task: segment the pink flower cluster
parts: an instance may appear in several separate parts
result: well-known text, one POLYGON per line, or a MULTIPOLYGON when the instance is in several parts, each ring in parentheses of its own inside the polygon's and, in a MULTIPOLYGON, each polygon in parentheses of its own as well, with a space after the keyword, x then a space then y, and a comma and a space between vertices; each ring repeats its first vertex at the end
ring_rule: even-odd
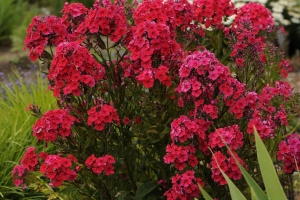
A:
POLYGON ((176 174, 176 175, 172 177, 172 186, 169 190, 164 193, 164 196, 166 196, 168 200, 187 200, 192 199, 199 196, 200 195, 200 191, 198 185, 198 184, 204 187, 204 184, 200 178, 196 178, 194 174, 194 171, 189 170, 182 174, 176 174))
POLYGON ((277 154, 277 159, 283 163, 283 169, 285 173, 292 173, 296 171, 299 171, 300 161, 300 156, 299 151, 300 153, 300 137, 299 133, 295 133, 290 135, 282 141, 280 142, 277 154))
MULTIPOLYGON (((127 32, 127 24, 126 17, 124 11, 124 7, 111 4, 108 0, 105 5, 99 2, 101 1, 96 1, 93 7, 89 10, 86 18, 84 22, 80 24, 75 32, 83 36, 90 34, 97 34, 105 36, 109 35, 110 40, 114 42, 118 42, 127 32)), ((119 1, 115 1, 116 4, 119 1)))
POLYGON ((33 136, 36 136, 38 140, 43 140, 46 142, 50 142, 56 140, 59 135, 62 137, 66 137, 70 135, 71 133, 71 126, 75 123, 76 119, 76 118, 70 115, 68 110, 62 109, 60 110, 54 110, 46 112, 40 119, 36 121, 32 128, 33 132, 33 136))
POLYGON ((102 65, 98 63, 86 48, 82 46, 75 42, 61 42, 56 49, 56 53, 51 63, 48 76, 49 80, 53 81, 54 83, 50 88, 53 90, 55 98, 61 95, 69 95, 80 96, 84 91, 85 87, 94 87, 96 83, 104 78, 105 73, 105 69, 102 65))
POLYGON ((109 123, 113 123, 113 122, 119 125, 120 124, 120 120, 116 109, 113 106, 105 104, 103 105, 98 105, 93 107, 89 110, 88 111, 88 125, 93 126, 96 130, 100 131, 104 130, 106 124, 109 123))
POLYGON ((77 159, 73 156, 71 155, 70 154, 68 158, 64 157, 61 157, 60 155, 48 155, 44 157, 44 161, 41 165, 40 168, 40 172, 48 178, 50 179, 50 183, 52 187, 56 187, 60 186, 63 182, 64 181, 74 181, 76 178, 76 171, 71 169, 73 163, 77 163, 77 159))
POLYGON ((23 185, 23 188, 27 186, 26 185, 24 182, 24 180, 29 172, 37 170, 36 169, 37 164, 38 166, 38 155, 35 149, 35 147, 30 147, 28 148, 27 148, 25 153, 20 162, 20 165, 15 166, 12 172, 13 181, 15 186, 23 185))
MULTIPOLYGON (((224 154, 219 151, 218 151, 213 154, 211 164, 212 176, 213 180, 221 185, 223 185, 227 184, 227 182, 221 172, 220 169, 230 178, 234 180, 238 180, 241 179, 242 175, 242 174, 234 158, 228 153, 230 155, 227 159, 226 156, 224 154)), ((234 155, 238 162, 245 166, 244 162, 239 158, 237 154, 233 152, 234 155)))
POLYGON ((114 174, 114 168, 113 164, 115 164, 115 160, 113 156, 109 155, 108 154, 102 157, 98 157, 98 158, 93 155, 95 154, 93 154, 87 158, 85 162, 85 166, 86 165, 88 169, 90 169, 95 173, 99 175, 103 172, 108 176, 114 174))

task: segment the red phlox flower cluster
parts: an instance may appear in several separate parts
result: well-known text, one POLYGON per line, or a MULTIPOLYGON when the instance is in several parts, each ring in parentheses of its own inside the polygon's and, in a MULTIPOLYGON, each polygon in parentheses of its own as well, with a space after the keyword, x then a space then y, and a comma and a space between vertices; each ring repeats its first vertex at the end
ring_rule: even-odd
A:
MULTIPOLYGON (((230 178, 234 180, 238 180, 242 178, 242 174, 234 158, 230 155, 228 159, 227 159, 225 155, 219 151, 218 151, 214 153, 212 157, 211 166, 212 176, 213 180, 221 185, 225 185, 228 183, 227 182, 221 172, 220 169, 230 178)), ((244 166, 245 166, 245 164, 238 156, 235 152, 232 152, 237 160, 244 166)))
POLYGON ((105 36, 109 36, 110 40, 114 42, 118 42, 127 32, 127 24, 126 17, 124 11, 124 6, 114 5, 107 1, 105 5, 101 4, 99 1, 95 1, 93 8, 89 10, 85 20, 83 23, 81 23, 75 32, 80 35, 84 36, 90 34, 99 34, 105 36))
POLYGON ((168 26, 162 23, 158 23, 151 21, 146 21, 138 24, 132 27, 131 31, 133 36, 128 44, 128 48, 131 53, 130 57, 133 62, 138 62, 137 69, 133 67, 132 72, 134 72, 139 83, 143 84, 145 87, 150 88, 154 85, 154 78, 158 79, 159 81, 168 86, 171 84, 171 79, 166 75, 169 70, 169 66, 168 61, 173 59, 172 58, 180 52, 180 46, 175 40, 175 35, 170 30, 168 26), (152 63, 157 60, 161 60, 162 66, 165 66, 157 69, 152 67, 152 63), (162 76, 162 78, 158 78, 162 76))
POLYGON ((209 127, 210 122, 205 121, 201 119, 190 120, 187 116, 181 116, 178 118, 173 120, 171 124, 171 130, 170 135, 173 142, 178 142, 183 143, 188 139, 192 139, 196 136, 200 142, 206 139, 206 135, 205 132, 209 127))
POLYGON ((266 45, 265 42, 265 36, 262 34, 258 34, 262 31, 271 31, 274 27, 274 21, 270 12, 267 8, 266 8, 260 4, 251 2, 245 5, 238 10, 237 15, 235 19, 229 32, 233 33, 235 36, 237 41, 233 45, 233 50, 230 56, 235 58, 237 66, 244 66, 244 60, 245 54, 250 54, 244 52, 247 50, 251 52, 249 53, 256 56, 252 56, 253 58, 263 65, 267 62, 266 56, 264 55, 263 51, 266 45))
POLYGON ((27 34, 24 42, 25 44, 25 49, 28 48, 30 49, 29 55, 30 59, 34 61, 36 60, 42 55, 46 45, 54 46, 58 46, 61 42, 70 41, 74 41, 77 39, 72 36, 73 35, 68 33, 66 25, 62 23, 61 19, 55 16, 51 16, 43 17, 36 16, 32 20, 31 24, 28 26, 27 30, 27 34))
POLYGON ((100 131, 104 130, 106 124, 110 123, 114 123, 113 122, 119 125, 120 123, 119 117, 117 111, 114 107, 110 105, 105 104, 103 105, 97 105, 88 110, 88 125, 93 126, 96 130, 100 131))
POLYGON ((72 169, 72 165, 77 162, 77 161, 74 156, 70 155, 68 158, 64 157, 62 157, 59 155, 48 155, 40 167, 40 172, 48 178, 50 179, 50 183, 52 187, 57 187, 61 185, 63 181, 74 181, 76 178, 76 171, 72 169))
POLYGON ((75 33, 74 32, 78 27, 85 19, 86 16, 88 12, 88 9, 81 3, 73 3, 69 4, 68 2, 65 2, 64 7, 62 11, 62 23, 66 25, 71 33, 75 33))
POLYGON ((288 97, 292 95, 292 90, 291 86, 287 83, 283 82, 275 82, 275 88, 268 85, 263 88, 261 93, 258 95, 257 106, 253 111, 252 116, 248 124, 247 133, 253 133, 253 125, 257 130, 262 139, 266 138, 270 138, 274 137, 275 131, 280 125, 284 126, 288 125, 287 116, 283 104, 278 108, 272 106, 272 100, 275 98, 280 97, 288 99, 288 97))
POLYGON ((262 5, 258 3, 250 2, 241 7, 238 11, 234 21, 232 27, 238 27, 242 25, 241 22, 246 21, 252 24, 252 33, 256 35, 258 34, 260 30, 266 30, 273 26, 274 26, 274 21, 271 13, 267 8, 262 5))
POLYGON ((104 78, 105 74, 105 69, 102 65, 98 63, 86 48, 82 46, 75 42, 62 42, 56 49, 56 53, 51 63, 48 76, 49 80, 53 81, 55 83, 50 87, 53 91, 56 98, 60 95, 67 95, 71 94, 75 96, 81 96, 84 87, 94 87, 96 83, 104 78))
POLYGON ((200 195, 200 191, 198 185, 198 184, 204 187, 204 183, 200 178, 196 178, 194 174, 194 171, 189 170, 182 174, 176 174, 176 175, 172 177, 172 186, 169 190, 164 193, 164 196, 166 196, 167 200, 191 200, 200 195))
POLYGON ((146 21, 165 24, 169 27, 171 31, 175 30, 177 27, 181 27, 182 30, 189 26, 193 19, 192 10, 191 4, 186 0, 175 1, 173 0, 164 1, 160 0, 146 0, 135 9, 133 16, 135 24, 139 24, 146 21))
POLYGON ((289 60, 283 59, 282 59, 279 64, 278 67, 280 69, 280 73, 282 77, 286 78, 287 77, 289 72, 293 72, 291 71, 293 70, 289 60))
POLYGON ((170 7, 171 6, 165 6, 162 0, 146 0, 136 8, 133 14, 133 17, 135 24, 140 24, 147 21, 165 24, 171 20, 175 15, 174 9, 173 11, 170 7))
POLYGON ((86 165, 88 169, 90 169, 95 173, 99 175, 103 172, 108 176, 114 174, 114 168, 113 164, 115 164, 115 160, 113 156, 109 155, 108 154, 102 157, 98 157, 98 158, 93 155, 95 154, 93 154, 87 158, 85 162, 85 166, 86 165))
POLYGON ((244 97, 244 94, 238 94, 239 98, 236 100, 230 99, 226 100, 226 105, 230 107, 229 111, 233 114, 234 114, 237 119, 239 119, 246 115, 244 114, 251 111, 252 111, 257 108, 257 106, 258 96, 256 92, 248 92, 244 97))
POLYGON ((185 0, 167 0, 169 1, 165 1, 163 5, 164 7, 167 11, 163 13, 168 13, 167 16, 169 16, 169 22, 171 30, 172 30, 177 27, 180 27, 180 29, 185 31, 186 30, 189 28, 192 30, 196 29, 197 25, 193 25, 191 22, 193 21, 193 15, 194 11, 189 1, 185 0), (173 14, 174 11, 174 16, 173 14))
POLYGON ((201 113, 205 114, 211 118, 214 119, 218 118, 218 109, 217 105, 219 100, 218 95, 214 95, 217 90, 218 94, 222 95, 224 100, 228 99, 232 99, 233 103, 237 101, 245 91, 245 85, 241 83, 235 79, 231 77, 229 68, 221 64, 217 59, 214 54, 206 50, 203 51, 195 52, 190 55, 185 59, 180 67, 179 72, 180 82, 176 90, 177 92, 181 94, 184 100, 192 101, 195 105, 197 110, 201 113))
POLYGON ((25 153, 20 162, 20 164, 24 166, 24 167, 30 171, 34 171, 36 166, 38 163, 38 155, 34 146, 27 148, 25 153))
POLYGON ((25 184, 24 180, 26 177, 28 172, 28 168, 27 170, 23 165, 17 165, 13 168, 12 175, 12 179, 15 186, 17 187, 21 185, 22 185, 23 190, 25 187, 26 189, 26 182, 25 184))
POLYGON ((221 28, 223 27, 222 23, 223 17, 227 17, 231 16, 236 13, 236 11, 234 7, 234 4, 229 0, 221 0, 217 1, 209 0, 195 0, 194 2, 193 0, 194 18, 196 20, 201 24, 205 24, 206 29, 207 28, 211 26, 215 26, 217 28, 221 28))
POLYGON ((198 163, 197 157, 194 155, 196 151, 196 149, 193 145, 185 146, 178 146, 173 143, 168 145, 167 144, 166 150, 167 154, 163 158, 165 163, 167 164, 171 164, 173 163, 175 168, 179 170, 183 170, 186 168, 187 164, 187 162, 190 166, 195 167, 198 163))
POLYGON ((34 146, 27 148, 25 153, 23 157, 21 158, 20 165, 15 166, 12 172, 13 181, 15 186, 23 185, 23 188, 27 187, 26 186, 24 182, 24 178, 26 177, 28 172, 33 171, 35 171, 38 164, 38 155, 36 152, 36 150, 34 146))
POLYGON ((213 149, 215 149, 217 147, 221 148, 225 146, 226 145, 228 145, 231 150, 236 150, 241 147, 243 146, 243 133, 239 130, 239 126, 237 125, 232 125, 234 126, 230 126, 226 127, 217 129, 213 132, 210 133, 208 137, 209 137, 209 141, 208 145, 213 149))
POLYGON ((300 137, 299 133, 295 133, 290 135, 282 141, 280 143, 278 147, 277 158, 280 161, 284 164, 283 169, 285 173, 292 173, 296 171, 299 171, 300 161, 300 137))
POLYGON ((33 136, 36 136, 38 140, 43 140, 46 142, 50 142, 56 140, 59 134, 62 137, 66 137, 70 135, 71 133, 71 126, 75 123, 76 119, 76 118, 70 115, 68 110, 64 109, 60 109, 62 110, 54 110, 46 112, 40 119, 36 121, 32 128, 33 132, 33 136))

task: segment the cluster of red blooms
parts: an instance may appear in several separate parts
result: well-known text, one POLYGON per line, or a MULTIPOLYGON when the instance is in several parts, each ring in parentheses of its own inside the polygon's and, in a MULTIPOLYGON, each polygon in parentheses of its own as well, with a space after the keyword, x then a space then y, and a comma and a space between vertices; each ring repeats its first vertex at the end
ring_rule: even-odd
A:
POLYGON ((133 14, 135 25, 130 28, 130 39, 128 43, 128 49, 131 51, 130 58, 136 64, 131 67, 131 72, 134 77, 135 75, 138 82, 148 88, 154 87, 153 86, 155 78, 167 86, 171 86, 171 80, 167 73, 169 72, 170 62, 173 58, 182 54, 180 46, 176 41, 176 36, 174 30, 176 27, 181 25, 182 20, 180 21, 176 20, 176 14, 180 15, 180 10, 184 10, 184 6, 180 2, 176 3, 169 1, 164 3, 160 0, 153 1, 146 1, 137 7, 133 14), (162 67, 154 68, 153 69, 152 64, 160 61, 162 67), (173 6, 177 6, 178 11, 174 11, 173 6))
POLYGON ((64 7, 62 11, 62 17, 61 19, 64 24, 68 27, 68 31, 72 33, 74 33, 77 28, 78 28, 79 24, 80 24, 84 21, 86 16, 88 12, 88 10, 83 4, 79 3, 74 3, 70 4, 67 2, 65 2, 64 7))
MULTIPOLYGON (((251 66, 257 63, 262 70, 265 63, 270 62, 264 54, 267 46, 264 32, 273 31, 274 23, 270 13, 266 8, 256 3, 247 4, 237 11, 230 0, 196 0, 191 4, 186 0, 146 0, 133 11, 133 24, 130 28, 126 18, 128 10, 123 0, 117 0, 112 3, 110 0, 95 0, 93 7, 89 9, 78 3, 64 5, 62 18, 51 16, 34 18, 28 29, 25 44, 30 50, 29 56, 33 61, 42 56, 46 45, 55 46, 56 51, 51 63, 48 76, 55 97, 75 99, 79 96, 85 97, 89 95, 95 100, 93 106, 87 112, 87 124, 98 131, 108 130, 109 125, 120 124, 118 112, 112 105, 97 102, 99 91, 97 87, 102 84, 106 86, 106 69, 96 61, 90 51, 104 49, 116 48, 116 53, 121 45, 128 50, 120 60, 109 62, 107 66, 115 64, 112 69, 122 79, 133 78, 146 88, 152 88, 157 81, 166 86, 168 91, 173 91, 172 85, 179 81, 175 91, 179 97, 177 106, 184 107, 184 102, 193 102, 188 107, 193 109, 187 114, 172 120, 170 135, 172 143, 167 145, 166 154, 163 158, 164 162, 173 165, 180 172, 172 177, 172 187, 164 194, 169 200, 184 199, 192 199, 200 194, 198 184, 204 185, 201 179, 195 177, 195 172, 188 169, 196 169, 200 161, 199 154, 209 155, 207 166, 211 166, 212 180, 222 185, 227 184, 220 170, 236 181, 243 176, 235 161, 234 157, 245 166, 244 162, 235 152, 244 145, 244 136, 239 127, 246 127, 247 133, 252 134, 254 125, 262 138, 273 138, 278 127, 288 125, 287 116, 284 105, 273 104, 277 98, 282 102, 290 97, 292 89, 288 84, 276 81, 274 87, 267 85, 259 91, 248 91, 245 84, 232 77, 229 68, 223 65, 212 52, 200 47, 191 47, 193 52, 183 50, 186 44, 179 43, 184 36, 188 39, 204 36, 204 26, 223 30, 228 40, 233 39, 231 56, 238 66, 245 66, 246 55, 251 55, 251 66), (249 123, 244 126, 233 124, 222 124, 225 115, 249 123), (222 19, 237 14, 232 26, 226 30, 222 24, 222 19), (101 41, 104 35, 116 44, 109 46, 101 41), (233 150, 234 158, 229 152, 225 155, 225 144, 233 150), (96 93, 89 88, 97 89, 96 93)), ((23 184, 28 172, 35 171, 39 165, 41 173, 51 180, 52 186, 56 187, 61 185, 63 181, 75 181, 77 171, 73 169, 77 159, 71 155, 67 158, 60 155, 37 154, 34 147, 29 147, 19 165, 14 168, 13 177, 15 185, 23 184)), ((78 120, 69 114, 73 111, 71 106, 66 109, 48 111, 33 125, 33 135, 46 142, 54 141, 59 137, 68 137, 71 133, 71 127, 78 120)), ((299 134, 293 134, 280 143, 277 156, 284 164, 284 171, 291 174, 300 163, 299 150, 300 138, 299 134)), ((114 171, 115 158, 108 154, 98 158, 89 153, 84 165, 95 174, 113 175, 114 171)), ((141 124, 140 116, 131 120, 127 117, 122 116, 124 125, 141 124)), ((290 71, 289 62, 282 60, 278 67, 283 75, 290 71)), ((80 105, 88 105, 85 99, 80 105)), ((74 111, 79 112, 74 105, 74 111)), ((82 112, 83 120, 86 115, 82 112)))
POLYGON ((232 50, 231 57, 235 57, 237 66, 244 66, 245 49, 249 49, 253 54, 257 54, 258 59, 263 65, 267 61, 263 51, 265 47, 265 36, 259 35, 260 31, 268 31, 272 29, 274 25, 274 21, 270 12, 267 8, 266 8, 260 4, 256 3, 249 3, 242 6, 239 10, 230 30, 234 34, 237 39, 233 47, 233 52, 232 50))
POLYGON ((181 116, 178 118, 173 120, 171 124, 171 129, 170 136, 173 142, 178 142, 183 143, 188 139, 192 139, 196 136, 199 140, 204 140, 206 137, 205 131, 208 129, 211 122, 200 119, 191 120, 186 116, 181 116))
POLYGON ((198 21, 199 23, 204 24, 205 24, 206 29, 207 28, 211 26, 215 26, 217 28, 221 28, 223 27, 222 23, 223 19, 223 17, 227 17, 231 16, 236 13, 236 11, 234 7, 234 4, 229 0, 212 1, 210 0, 194 0, 193 3, 194 19, 198 21))
MULTIPOLYGON (((151 21, 147 21, 137 24, 131 30, 134 36, 127 46, 131 53, 130 57, 132 61, 139 62, 140 66, 138 70, 133 69, 133 72, 136 73, 138 82, 142 84, 148 88, 152 87, 154 82, 154 78, 158 79, 156 73, 162 72, 165 80, 169 79, 166 74, 169 70, 167 67, 162 69, 158 69, 152 68, 152 64, 153 60, 157 59, 161 59, 164 61, 170 58, 176 50, 180 49, 179 43, 178 45, 175 40, 174 33, 170 32, 169 27, 162 23, 158 23, 151 21)), ((168 66, 166 62, 166 66, 168 66)))
POLYGON ((251 2, 246 4, 239 9, 236 17, 232 26, 235 28, 240 26, 243 24, 239 24, 243 21, 246 21, 251 23, 252 27, 253 25, 252 33, 256 35, 262 30, 266 30, 270 28, 270 26, 274 26, 274 21, 271 13, 267 8, 262 5, 258 3, 251 2))
POLYGON ((95 154, 93 154, 87 158, 85 162, 85 164, 89 170, 90 168, 94 173, 99 175, 103 172, 108 176, 114 174, 114 168, 113 164, 115 164, 115 160, 113 156, 109 155, 106 155, 102 157, 98 157, 98 158, 93 155, 95 154))
POLYGON ((283 75, 281 76, 285 78, 289 75, 287 74, 292 71, 292 67, 289 60, 284 59, 279 63, 278 67, 280 70, 280 74, 283 75))
POLYGON ((22 184, 24 189, 26 186, 24 180, 27 176, 29 172, 37 171, 40 165, 39 171, 51 180, 51 186, 56 187, 60 186, 64 180, 71 181, 75 180, 76 176, 76 171, 72 170, 71 168, 73 164, 71 163, 77 163, 77 159, 71 155, 67 158, 62 157, 59 155, 48 155, 44 152, 41 152, 39 156, 37 153, 35 147, 29 147, 26 151, 20 162, 20 165, 14 167, 12 174, 14 183, 17 187, 22 184), (43 161, 39 163, 39 157, 43 161))
POLYGON ((118 41, 126 34, 127 30, 127 26, 126 17, 124 11, 124 7, 117 5, 118 1, 115 1, 115 5, 108 1, 104 3, 99 1, 94 2, 93 8, 90 9, 83 23, 81 23, 75 32, 80 35, 85 36, 88 34, 99 34, 105 36, 109 35, 110 40, 114 42, 118 41))
POLYGON ((279 147, 277 154, 277 159, 283 163, 284 164, 283 169, 285 173, 292 173, 296 171, 299 171, 300 161, 300 153, 299 155, 300 149, 300 137, 299 133, 295 133, 290 135, 282 141, 280 142, 279 147))
POLYGON ((46 45, 53 46, 58 46, 61 42, 68 41, 75 41, 76 39, 73 34, 68 34, 66 25, 62 23, 61 19, 55 16, 49 16, 41 18, 42 17, 37 16, 33 18, 33 19, 27 30, 27 34, 25 40, 25 48, 29 48, 30 50, 29 55, 30 59, 34 61, 36 60, 42 55, 46 45))
POLYGON ((171 31, 172 31, 179 27, 183 30, 190 25, 190 23, 193 19, 193 11, 191 5, 188 1, 184 0, 176 1, 170 0, 166 1, 158 0, 152 0, 154 1, 146 0, 136 8, 133 14, 134 22, 137 24, 147 21, 165 24, 169 27, 171 31))
POLYGON ((71 94, 75 96, 80 96, 84 91, 84 86, 93 87, 99 81, 103 79, 105 74, 105 69, 102 65, 98 63, 86 48, 82 46, 75 42, 61 42, 56 49, 56 53, 51 63, 48 76, 49 80, 53 81, 55 83, 50 87, 53 91, 55 97, 59 97, 61 95, 67 95, 71 94))
POLYGON ((36 152, 35 147, 30 147, 28 148, 27 148, 25 153, 20 162, 20 165, 15 166, 12 172, 13 180, 15 186, 18 186, 22 184, 23 188, 26 187, 26 183, 25 185, 24 180, 26 177, 28 172, 35 171, 38 163, 38 155, 36 152))
POLYGON ((194 175, 194 171, 189 170, 182 174, 176 174, 176 175, 172 177, 172 188, 171 188, 163 194, 170 200, 187 200, 192 199, 199 196, 200 192, 198 185, 204 186, 204 184, 200 178, 196 178, 194 175))
POLYGON ((75 123, 76 119, 76 118, 70 115, 68 110, 64 109, 60 109, 62 110, 54 110, 46 112, 40 119, 36 121, 32 128, 33 134, 33 136, 36 136, 38 140, 43 140, 46 142, 50 142, 56 140, 59 134, 62 137, 66 137, 70 135, 71 133, 71 126, 75 123))
POLYGON ((115 122, 113 123, 119 124, 120 122, 120 120, 117 111, 114 107, 110 105, 105 104, 103 105, 98 105, 93 107, 89 110, 88 111, 88 125, 93 126, 96 130, 101 131, 104 129, 106 124, 115 122))
POLYGON ((239 126, 237 125, 232 125, 234 126, 230 126, 222 128, 216 129, 215 132, 211 132, 208 137, 209 137, 209 141, 208 145, 213 149, 215 149, 217 147, 221 148, 227 145, 229 146, 231 150, 236 150, 241 147, 243 146, 243 138, 244 138, 242 133, 239 129, 239 126))
POLYGON ((41 160, 42 158, 43 162, 40 167, 40 172, 48 178, 50 179, 50 184, 52 187, 56 187, 60 186, 63 182, 64 181, 68 181, 73 182, 76 178, 76 171, 71 168, 73 164, 73 163, 77 163, 77 159, 73 156, 70 153, 69 157, 62 157, 59 155, 48 155, 45 153, 41 155, 41 160))
POLYGON ((274 137, 274 131, 277 129, 278 125, 284 125, 284 126, 288 125, 287 116, 283 104, 278 108, 272 106, 271 102, 273 98, 281 97, 284 99, 288 99, 288 97, 292 95, 292 90, 291 86, 287 83, 283 82, 275 82, 275 87, 271 87, 268 85, 262 89, 262 92, 258 95, 256 103, 257 104, 255 109, 253 109, 253 113, 250 120, 248 124, 247 133, 253 133, 253 126, 255 126, 262 139, 266 138, 270 138, 274 137))
POLYGON ((218 151, 213 154, 211 163, 212 177, 214 181, 220 183, 220 185, 224 185, 228 183, 227 182, 221 172, 221 170, 230 178, 234 179, 232 180, 237 180, 241 179, 242 175, 242 174, 234 158, 235 157, 238 161, 240 163, 243 165, 245 165, 244 163, 238 156, 235 152, 232 152, 234 156, 233 158, 229 152, 228 154, 230 155, 228 159, 227 159, 225 155, 219 151, 218 151))
POLYGON ((175 168, 179 170, 183 170, 185 169, 187 165, 186 164, 187 162, 190 166, 194 167, 198 164, 198 160, 196 156, 194 154, 196 153, 196 149, 193 145, 185 146, 179 146, 173 143, 168 145, 167 144, 166 150, 167 154, 163 158, 165 163, 170 164, 172 164, 173 163, 175 168))
POLYGON ((177 88, 176 91, 183 96, 185 100, 194 102, 196 108, 195 111, 204 114, 206 118, 210 119, 214 119, 218 118, 218 106, 219 101, 215 93, 217 90, 223 96, 224 100, 230 100, 234 103, 238 100, 245 91, 245 85, 241 83, 235 79, 231 77, 229 68, 221 64, 217 59, 214 54, 206 50, 202 51, 194 52, 185 59, 179 70, 180 83, 177 88))

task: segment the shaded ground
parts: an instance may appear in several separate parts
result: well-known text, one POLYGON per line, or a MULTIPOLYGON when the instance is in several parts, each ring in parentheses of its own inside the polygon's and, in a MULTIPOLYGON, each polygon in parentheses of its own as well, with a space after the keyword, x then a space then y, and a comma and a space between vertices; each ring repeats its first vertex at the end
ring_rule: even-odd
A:
POLYGON ((8 74, 11 72, 13 68, 19 68, 23 70, 29 70, 32 68, 33 64, 27 56, 27 52, 23 51, 24 52, 12 52, 6 47, 0 47, 0 72, 5 73, 3 74, 8 74))

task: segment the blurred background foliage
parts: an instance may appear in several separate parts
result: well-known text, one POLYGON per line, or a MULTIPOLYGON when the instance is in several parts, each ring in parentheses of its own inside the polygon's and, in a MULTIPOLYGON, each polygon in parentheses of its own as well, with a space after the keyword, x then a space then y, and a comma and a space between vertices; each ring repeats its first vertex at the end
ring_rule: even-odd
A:
MULTIPOLYGON (((0 47, 11 47, 11 51, 19 51, 23 49, 24 45, 24 41, 26 34, 26 30, 31 21, 32 18, 37 15, 55 15, 60 16, 60 12, 62 9, 66 1, 62 0, 0 0, 0 47)), ((92 6, 95 0, 73 0, 67 2, 71 3, 76 2, 80 2, 84 4, 88 8, 92 6)))

